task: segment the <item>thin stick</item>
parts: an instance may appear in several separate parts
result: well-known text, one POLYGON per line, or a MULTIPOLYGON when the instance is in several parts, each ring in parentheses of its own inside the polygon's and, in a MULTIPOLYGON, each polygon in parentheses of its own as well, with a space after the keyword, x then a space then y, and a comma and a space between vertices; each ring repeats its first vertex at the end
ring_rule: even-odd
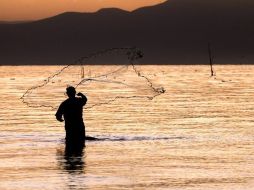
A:
POLYGON ((214 56, 212 55, 211 46, 209 42, 208 43, 208 48, 209 60, 211 71, 211 77, 216 75, 214 73, 213 66, 214 56))

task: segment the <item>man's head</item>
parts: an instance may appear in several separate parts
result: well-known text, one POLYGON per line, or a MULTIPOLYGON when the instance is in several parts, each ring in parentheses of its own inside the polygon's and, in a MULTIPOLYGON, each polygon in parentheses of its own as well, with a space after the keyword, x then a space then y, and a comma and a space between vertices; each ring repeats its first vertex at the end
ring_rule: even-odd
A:
POLYGON ((66 88, 66 92, 69 98, 74 98, 76 94, 76 91, 74 87, 70 86, 66 88))

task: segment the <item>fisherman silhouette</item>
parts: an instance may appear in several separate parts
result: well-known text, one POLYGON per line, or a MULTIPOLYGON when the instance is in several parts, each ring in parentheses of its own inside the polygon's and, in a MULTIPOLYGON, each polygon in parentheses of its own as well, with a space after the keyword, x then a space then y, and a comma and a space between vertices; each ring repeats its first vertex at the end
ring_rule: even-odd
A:
POLYGON ((83 106, 85 106, 87 99, 85 95, 79 92, 77 95, 79 97, 76 97, 76 91, 74 87, 70 86, 66 88, 66 94, 67 94, 69 98, 65 100, 65 101, 61 103, 55 115, 57 120, 61 122, 65 121, 66 141, 67 142, 84 142, 85 138, 85 126, 83 120, 83 106))

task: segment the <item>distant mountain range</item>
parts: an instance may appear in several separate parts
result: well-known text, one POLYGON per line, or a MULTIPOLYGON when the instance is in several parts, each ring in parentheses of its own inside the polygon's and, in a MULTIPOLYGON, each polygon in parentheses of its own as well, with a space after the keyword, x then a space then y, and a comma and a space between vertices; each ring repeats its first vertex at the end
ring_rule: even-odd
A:
POLYGON ((113 8, 107 9, 102 9, 95 13, 80 13, 68 12, 49 18, 37 21, 21 23, 0 23, 0 64, 69 64, 78 58, 85 55, 101 49, 116 47, 125 47, 136 46, 144 51, 145 56, 141 63, 146 64, 209 64, 207 45, 210 42, 216 64, 254 64, 254 0, 170 0, 155 6, 141 8, 131 12, 113 8))

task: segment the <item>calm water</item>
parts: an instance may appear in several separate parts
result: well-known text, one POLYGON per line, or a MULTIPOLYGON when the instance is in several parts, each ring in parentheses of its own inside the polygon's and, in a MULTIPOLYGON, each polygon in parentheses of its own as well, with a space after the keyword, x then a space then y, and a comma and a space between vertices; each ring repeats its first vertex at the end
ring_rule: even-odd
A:
MULTIPOLYGON (((84 116, 88 135, 100 137, 105 140, 96 142, 88 142, 82 154, 74 156, 66 156, 64 140, 64 131, 63 124, 56 121, 54 115, 55 111, 47 108, 30 108, 21 102, 20 97, 30 87, 43 81, 47 76, 60 68, 55 66, 0 66, 0 91, 1 95, 0 106, 0 190, 26 190, 43 189, 50 190, 61 189, 65 190, 74 189, 176 189, 201 190, 216 189, 253 189, 254 181, 254 83, 254 66, 229 66, 215 66, 216 78, 209 78, 209 66, 142 66, 142 70, 154 83, 157 88, 162 86, 166 89, 166 93, 151 100, 144 98, 120 99, 109 104, 85 110, 84 116)), ((48 92, 48 98, 58 103, 64 100, 65 96, 55 98, 54 93, 48 92)), ((92 97, 88 96, 89 100, 93 101, 92 97)), ((106 94, 109 92, 100 92, 106 94)))

